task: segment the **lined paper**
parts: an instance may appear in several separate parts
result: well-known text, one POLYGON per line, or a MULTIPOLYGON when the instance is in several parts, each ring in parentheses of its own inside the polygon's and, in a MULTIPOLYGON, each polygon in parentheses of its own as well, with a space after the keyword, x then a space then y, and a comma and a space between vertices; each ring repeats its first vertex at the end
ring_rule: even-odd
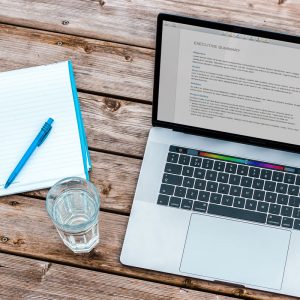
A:
POLYGON ((84 163, 81 150, 82 145, 80 140, 68 66, 68 62, 62 62, 46 66, 42 66, 0 73, 0 139, 1 143, 0 152, 0 196, 10 194, 49 187, 62 178, 73 176, 79 176, 85 178, 84 163), (43 145, 37 148, 15 180, 7 190, 3 188, 9 176, 40 130, 49 117, 54 119, 52 130, 43 145))

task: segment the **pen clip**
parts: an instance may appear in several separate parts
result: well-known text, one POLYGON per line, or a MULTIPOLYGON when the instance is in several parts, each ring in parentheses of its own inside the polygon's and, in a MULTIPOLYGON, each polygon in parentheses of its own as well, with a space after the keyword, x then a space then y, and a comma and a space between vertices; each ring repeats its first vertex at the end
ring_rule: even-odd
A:
POLYGON ((45 140, 49 134, 50 132, 50 130, 48 130, 48 133, 47 131, 39 141, 37 145, 38 147, 42 145, 42 144, 45 140))

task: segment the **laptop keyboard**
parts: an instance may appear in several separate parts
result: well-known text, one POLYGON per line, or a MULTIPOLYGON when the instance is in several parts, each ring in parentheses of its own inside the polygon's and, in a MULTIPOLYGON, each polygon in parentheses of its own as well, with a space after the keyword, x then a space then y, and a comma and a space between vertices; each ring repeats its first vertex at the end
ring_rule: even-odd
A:
POLYGON ((245 159, 204 152, 197 150, 184 148, 176 146, 170 146, 157 203, 161 205, 220 216, 227 217, 264 224, 300 230, 300 199, 299 195, 300 181, 300 175, 296 175, 298 169, 259 162, 250 161, 245 159))

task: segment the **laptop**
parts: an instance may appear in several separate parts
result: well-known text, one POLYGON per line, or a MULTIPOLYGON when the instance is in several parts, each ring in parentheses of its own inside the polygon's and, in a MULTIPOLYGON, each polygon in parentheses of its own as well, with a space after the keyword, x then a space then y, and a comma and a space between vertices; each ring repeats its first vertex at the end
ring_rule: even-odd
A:
POLYGON ((300 38, 276 33, 164 14, 160 14, 158 18, 153 103, 153 127, 150 131, 121 255, 121 262, 126 265, 212 281, 224 282, 255 289, 300 297, 300 196, 300 38))

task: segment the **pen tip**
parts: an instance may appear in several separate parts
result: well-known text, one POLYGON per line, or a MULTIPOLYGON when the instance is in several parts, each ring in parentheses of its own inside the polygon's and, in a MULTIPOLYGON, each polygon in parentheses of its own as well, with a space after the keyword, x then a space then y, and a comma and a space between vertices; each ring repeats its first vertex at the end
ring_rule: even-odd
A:
POLYGON ((7 189, 9 187, 10 183, 9 181, 7 182, 6 183, 4 187, 4 189, 7 189))

